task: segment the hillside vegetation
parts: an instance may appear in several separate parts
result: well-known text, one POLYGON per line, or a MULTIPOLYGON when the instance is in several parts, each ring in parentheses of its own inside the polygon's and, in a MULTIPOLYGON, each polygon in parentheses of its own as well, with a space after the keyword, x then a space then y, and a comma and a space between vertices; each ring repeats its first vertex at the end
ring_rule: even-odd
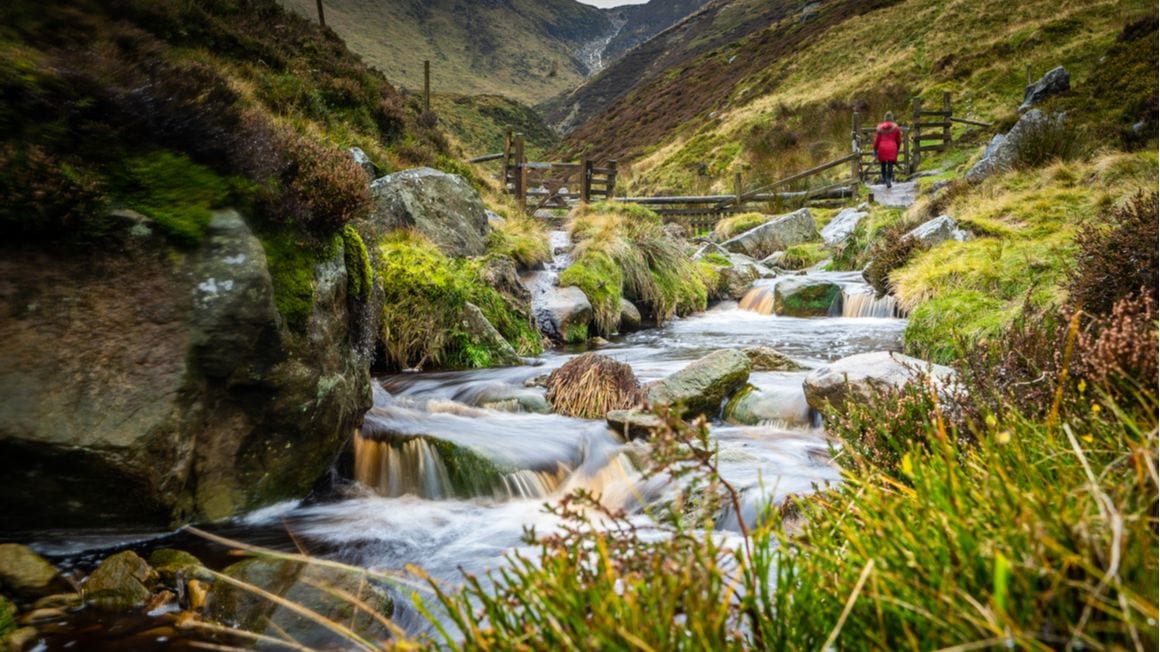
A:
POLYGON ((646 42, 659 33, 679 22, 706 4, 708 0, 651 0, 641 5, 626 5, 609 10, 611 14, 616 20, 624 21, 623 25, 614 37, 609 42, 604 52, 604 60, 608 62, 614 61, 631 49, 646 42))
MULTIPOLYGON (((513 0, 509 2, 469 2, 461 0, 328 0, 325 4, 326 21, 356 53, 398 85, 421 93, 423 86, 423 60, 432 61, 432 90, 443 93, 503 95, 531 105, 577 86, 590 71, 581 51, 583 46, 609 34, 613 25, 599 9, 571 0, 513 0)), ((315 0, 280 0, 286 6, 303 16, 318 19, 315 0)))

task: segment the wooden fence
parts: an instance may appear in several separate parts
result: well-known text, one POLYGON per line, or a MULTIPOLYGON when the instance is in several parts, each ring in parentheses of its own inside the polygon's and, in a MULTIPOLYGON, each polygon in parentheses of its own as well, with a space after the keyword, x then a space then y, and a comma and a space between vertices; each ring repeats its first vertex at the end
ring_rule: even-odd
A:
POLYGON ((564 207, 578 200, 584 202, 605 200, 614 197, 617 173, 617 161, 610 160, 600 167, 590 160, 578 162, 539 162, 527 161, 524 135, 509 129, 505 134, 504 150, 501 154, 482 157, 471 161, 503 160, 502 178, 506 191, 515 196, 522 210, 533 212, 542 208, 564 207))

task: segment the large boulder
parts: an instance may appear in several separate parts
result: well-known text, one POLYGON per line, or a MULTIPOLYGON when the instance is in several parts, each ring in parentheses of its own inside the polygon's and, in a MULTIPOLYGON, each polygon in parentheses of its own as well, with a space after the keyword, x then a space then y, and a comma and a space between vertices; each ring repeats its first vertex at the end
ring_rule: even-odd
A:
POLYGON ((820 236, 817 230, 811 213, 807 207, 794 212, 776 217, 764 224, 749 230, 723 243, 722 247, 731 252, 744 254, 755 259, 763 259, 777 251, 782 251, 794 245, 820 240, 820 236))
POLYGON ((1064 93, 1070 90, 1070 80, 1068 72, 1062 65, 1051 70, 1038 80, 1025 88, 1024 100, 1018 110, 1022 112, 1052 96, 1064 93))
POLYGON ((648 403, 654 407, 666 406, 671 408, 676 416, 691 417, 702 414, 714 419, 719 414, 725 399, 747 383, 751 369, 751 362, 745 354, 736 350, 719 350, 699 359, 677 372, 645 387, 645 396, 648 403))
POLYGON ((381 177, 370 184, 373 206, 369 221, 384 230, 414 228, 428 238, 446 255, 460 257, 478 256, 484 253, 487 233, 489 229, 486 209, 477 190, 461 177, 429 168, 416 168, 381 177))
POLYGON ((519 355, 490 322, 480 309, 472 303, 466 302, 459 321, 465 335, 473 342, 487 350, 490 356, 490 361, 485 366, 518 366, 521 362, 519 355))
POLYGON ((840 300, 842 293, 841 285, 828 280, 806 276, 796 276, 779 279, 774 289, 773 312, 778 315, 801 317, 818 316, 827 316, 840 300))
POLYGON ((827 246, 836 246, 842 244, 851 236, 861 220, 868 216, 867 212, 852 208, 844 208, 822 229, 820 234, 827 246))
POLYGON ((930 363, 898 353, 886 352, 871 352, 846 357, 816 369, 807 375, 803 383, 806 400, 812 408, 821 410, 831 405, 839 409, 850 400, 865 401, 883 391, 900 388, 927 375, 942 386, 947 383, 955 376, 952 368, 930 363))
POLYGON ((535 297, 533 304, 534 317, 540 330, 551 339, 562 342, 581 342, 587 340, 588 326, 592 319, 593 311, 591 304, 582 290, 573 286, 563 287, 551 286, 535 297))
POLYGON ((53 565, 27 546, 13 543, 0 544, 0 591, 23 598, 33 598, 48 595, 58 588, 58 571, 53 565))
POLYGON ((251 592, 237 583, 254 586, 305 608, 330 621, 341 624, 365 640, 380 641, 391 639, 391 633, 377 616, 392 617, 394 605, 389 589, 383 582, 362 572, 276 559, 251 559, 228 566, 223 572, 230 580, 218 579, 209 594, 208 609, 214 619, 248 631, 282 638, 288 637, 299 645, 314 649, 347 649, 355 646, 355 642, 344 638, 287 607, 251 592))
POLYGON ((1050 122, 1060 123, 1066 120, 1066 114, 1058 113, 1048 116, 1037 109, 1032 109, 1023 114, 1007 134, 996 135, 985 149, 983 157, 966 173, 965 178, 972 183, 978 183, 994 174, 1011 169, 1015 165, 1019 145, 1022 139, 1040 129, 1048 127, 1050 122))
POLYGON ((914 238, 923 246, 929 248, 948 240, 963 241, 968 238, 967 232, 958 228, 957 222, 948 215, 942 215, 924 223, 907 233, 906 237, 914 238))
POLYGON ((304 495, 324 473, 370 403, 369 362, 373 348, 366 343, 377 327, 354 312, 342 250, 322 262, 282 257, 274 275, 263 245, 234 210, 214 213, 201 243, 175 251, 147 217, 123 213, 109 234, 109 246, 65 253, 46 246, 0 247, 0 454, 7 464, 0 478, 0 529, 109 527, 166 527, 191 520, 218 520, 279 500, 304 495), (274 301, 279 283, 291 292, 281 304, 274 301))
POLYGON ((639 310, 635 305, 622 297, 620 307, 620 317, 618 330, 623 333, 636 331, 641 329, 642 324, 642 316, 639 310))

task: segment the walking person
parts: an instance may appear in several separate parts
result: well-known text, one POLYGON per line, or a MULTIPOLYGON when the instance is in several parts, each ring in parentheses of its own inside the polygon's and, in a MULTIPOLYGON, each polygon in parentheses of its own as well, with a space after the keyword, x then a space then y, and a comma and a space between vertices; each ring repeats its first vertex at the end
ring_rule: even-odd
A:
POLYGON ((887 188, 891 188, 894 178, 894 166, 897 160, 902 140, 902 133, 900 128, 894 121, 893 112, 887 112, 882 123, 877 126, 873 148, 877 159, 880 164, 881 177, 887 188))

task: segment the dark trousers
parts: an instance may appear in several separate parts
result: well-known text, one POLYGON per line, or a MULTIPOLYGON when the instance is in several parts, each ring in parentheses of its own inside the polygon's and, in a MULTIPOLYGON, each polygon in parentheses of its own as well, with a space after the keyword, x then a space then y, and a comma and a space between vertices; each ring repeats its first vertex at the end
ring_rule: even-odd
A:
POLYGON ((880 161, 881 173, 881 178, 883 183, 892 184, 894 179, 894 161, 880 161))

